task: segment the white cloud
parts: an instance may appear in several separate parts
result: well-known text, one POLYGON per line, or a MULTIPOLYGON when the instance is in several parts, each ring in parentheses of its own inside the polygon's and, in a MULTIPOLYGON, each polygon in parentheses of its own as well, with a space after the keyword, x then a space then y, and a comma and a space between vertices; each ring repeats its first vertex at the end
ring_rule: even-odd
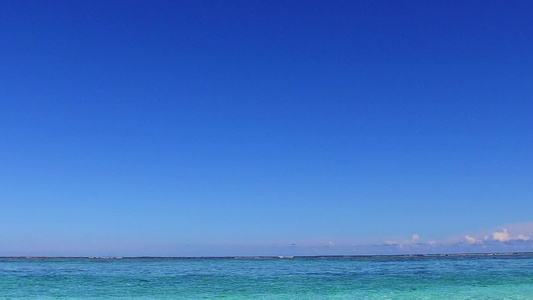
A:
POLYGON ((401 242, 389 240, 382 242, 386 245, 392 246, 396 246, 403 250, 404 247, 408 247, 410 248, 419 246, 420 236, 416 233, 411 236, 411 239, 401 241, 401 242))
POLYGON ((412 237, 412 242, 418 242, 420 238, 418 234, 413 234, 412 237))
POLYGON ((516 239, 519 240, 527 241, 530 240, 530 237, 527 237, 521 234, 519 235, 518 235, 516 239))
POLYGON ((507 229, 504 228, 502 232, 494 232, 492 233, 493 237, 494 240, 502 242, 505 242, 510 240, 510 237, 508 232, 507 229))
POLYGON ((477 232, 465 232, 456 236, 441 240, 430 240, 422 239, 417 233, 405 238, 395 237, 383 241, 381 245, 374 245, 375 247, 382 246, 381 253, 463 253, 478 252, 487 253, 522 252, 530 252, 533 246, 533 222, 528 222, 499 226, 477 232))
POLYGON ((465 237, 466 241, 470 244, 474 244, 480 242, 480 241, 475 238, 470 236, 471 235, 466 235, 465 237))
POLYGON ((501 232, 493 232, 492 235, 494 240, 501 242, 505 242, 509 241, 518 240, 526 241, 530 240, 530 237, 520 234, 518 236, 514 237, 512 237, 509 233, 505 227, 501 232))

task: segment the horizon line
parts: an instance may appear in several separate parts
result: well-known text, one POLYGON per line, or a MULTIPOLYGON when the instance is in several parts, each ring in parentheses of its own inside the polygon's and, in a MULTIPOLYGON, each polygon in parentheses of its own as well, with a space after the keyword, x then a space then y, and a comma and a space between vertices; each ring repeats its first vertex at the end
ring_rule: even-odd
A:
POLYGON ((506 256, 529 255, 533 255, 533 251, 520 251, 518 252, 501 252, 485 253, 481 252, 475 253, 445 253, 423 254, 377 254, 373 255, 369 254, 365 255, 301 255, 257 256, 250 255, 248 256, 0 256, 0 259, 39 259, 43 260, 50 259, 99 259, 103 260, 136 259, 174 259, 178 260, 195 259, 248 259, 252 260, 283 259, 297 259, 320 258, 361 258, 384 257, 452 257, 475 256, 506 256))

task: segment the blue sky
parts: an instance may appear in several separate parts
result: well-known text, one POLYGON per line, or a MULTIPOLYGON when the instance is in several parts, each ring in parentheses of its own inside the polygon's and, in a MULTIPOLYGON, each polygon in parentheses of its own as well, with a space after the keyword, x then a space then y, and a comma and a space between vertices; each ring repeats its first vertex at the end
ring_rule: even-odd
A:
POLYGON ((533 189, 533 96, 533 3, 526 1, 191 1, 4 1, 0 2, 0 255, 223 255, 439 252, 533 250, 533 189))

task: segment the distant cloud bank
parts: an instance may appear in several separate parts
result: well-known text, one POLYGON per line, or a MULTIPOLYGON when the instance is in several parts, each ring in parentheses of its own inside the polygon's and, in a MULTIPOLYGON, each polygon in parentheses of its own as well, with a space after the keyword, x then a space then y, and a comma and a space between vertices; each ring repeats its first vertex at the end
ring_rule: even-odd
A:
POLYGON ((398 238, 375 243, 358 240, 338 240, 327 238, 318 241, 294 240, 252 243, 204 244, 181 244, 177 243, 167 244, 126 244, 132 250, 122 249, 123 243, 114 243, 110 242, 103 246, 99 244, 84 243, 66 244, 60 247, 51 243, 48 248, 35 252, 24 252, 23 249, 33 249, 30 244, 1 249, 0 256, 20 255, 25 256, 277 256, 281 255, 285 256, 298 255, 302 256, 325 255, 386 255, 409 254, 446 254, 469 253, 492 253, 533 252, 533 221, 528 223, 512 224, 481 232, 464 234, 456 237, 442 240, 431 240, 414 232, 410 237, 398 238), (59 254, 56 249, 63 249, 59 254), (70 249, 68 253, 64 253, 66 249, 70 249))
POLYGON ((531 239, 530 234, 531 236, 530 227, 530 223, 524 223, 520 229, 520 224, 513 225, 514 229, 516 235, 512 235, 507 228, 503 228, 500 230, 492 232, 490 235, 485 235, 482 239, 478 238, 468 235, 465 236, 465 240, 470 244, 478 244, 494 242, 498 242, 503 243, 507 242, 524 241, 530 241, 531 239), (523 231, 520 233, 516 233, 521 229, 523 231))

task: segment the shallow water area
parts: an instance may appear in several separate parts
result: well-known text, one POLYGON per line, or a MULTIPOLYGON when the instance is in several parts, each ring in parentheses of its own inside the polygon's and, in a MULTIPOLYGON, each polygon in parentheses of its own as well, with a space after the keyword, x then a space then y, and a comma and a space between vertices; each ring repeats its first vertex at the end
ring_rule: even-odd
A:
POLYGON ((233 299, 453 299, 533 299, 533 254, 518 255, 444 256, 420 257, 407 256, 393 257, 298 257, 291 259, 202 259, 156 258, 94 259, 83 258, 73 259, 38 259, 6 258, 0 259, 0 299, 210 299, 214 298, 233 299))

